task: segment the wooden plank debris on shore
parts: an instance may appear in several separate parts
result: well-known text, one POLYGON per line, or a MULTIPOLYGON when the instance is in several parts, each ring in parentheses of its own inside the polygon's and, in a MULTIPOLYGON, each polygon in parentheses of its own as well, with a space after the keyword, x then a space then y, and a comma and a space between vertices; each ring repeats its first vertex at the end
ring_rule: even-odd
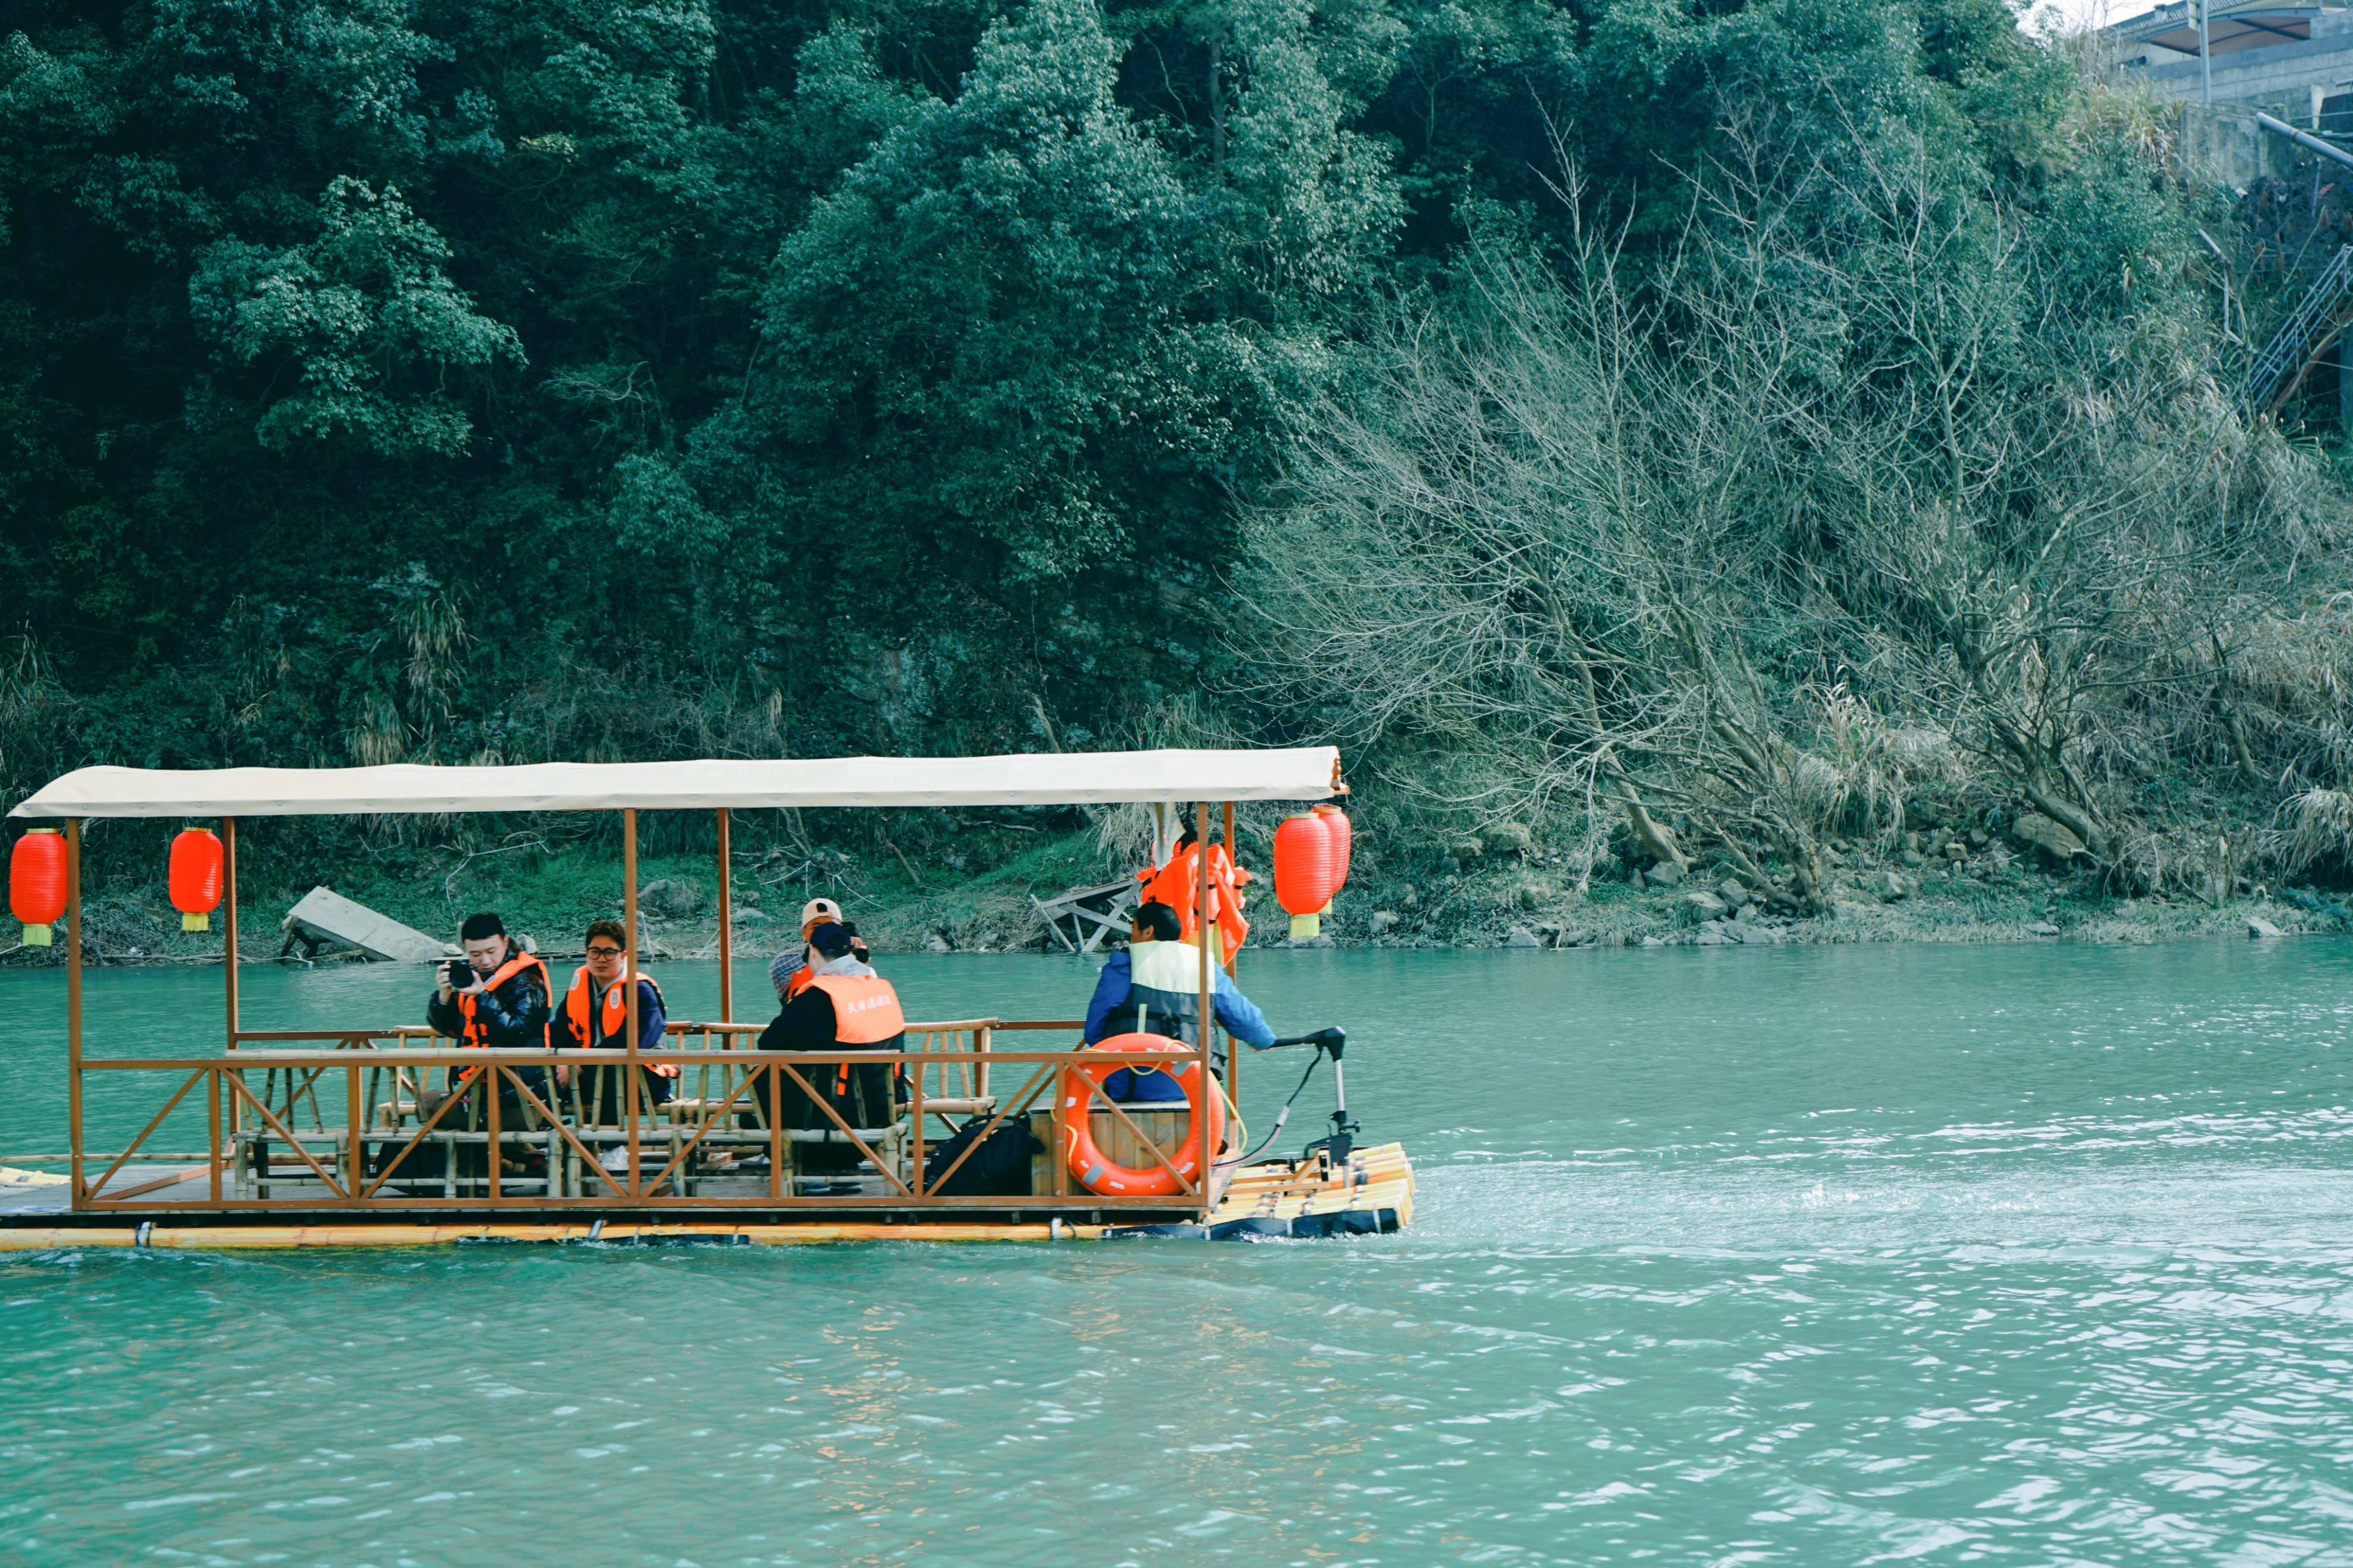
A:
POLYGON ((1051 938, 1068 952, 1092 954, 1108 936, 1126 934, 1139 884, 1132 879, 1116 883, 1070 890, 1050 901, 1030 897, 1051 938))
POLYGON ((327 946, 355 948, 371 960, 411 963, 434 963, 452 955, 454 949, 322 886, 311 889, 280 922, 287 936, 281 957, 300 944, 307 959, 327 946))

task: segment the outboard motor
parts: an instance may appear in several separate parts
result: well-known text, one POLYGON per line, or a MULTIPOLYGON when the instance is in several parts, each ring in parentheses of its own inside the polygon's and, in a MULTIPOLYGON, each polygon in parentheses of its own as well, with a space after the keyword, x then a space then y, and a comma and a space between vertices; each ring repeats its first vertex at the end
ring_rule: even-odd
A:
POLYGON ((1328 1055, 1334 1065, 1335 1109, 1331 1117, 1333 1131, 1327 1136, 1309 1143, 1302 1152, 1304 1158, 1323 1150, 1331 1167, 1344 1167, 1351 1153, 1360 1124, 1349 1117, 1345 1101, 1344 1060, 1346 1039, 1345 1030, 1333 1026, 1307 1035, 1276 1040, 1273 1047, 1313 1046, 1322 1055, 1328 1055))

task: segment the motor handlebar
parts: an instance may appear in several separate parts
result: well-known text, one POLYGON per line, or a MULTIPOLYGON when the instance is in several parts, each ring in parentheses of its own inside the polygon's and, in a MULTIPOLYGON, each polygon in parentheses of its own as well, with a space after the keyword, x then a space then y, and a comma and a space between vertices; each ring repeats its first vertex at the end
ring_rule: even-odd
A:
POLYGON ((1335 1061, 1343 1058, 1346 1041, 1345 1029, 1335 1026, 1327 1026, 1316 1031, 1300 1036, 1277 1039, 1267 1048, 1279 1048, 1302 1046, 1311 1046, 1328 1052, 1335 1061))

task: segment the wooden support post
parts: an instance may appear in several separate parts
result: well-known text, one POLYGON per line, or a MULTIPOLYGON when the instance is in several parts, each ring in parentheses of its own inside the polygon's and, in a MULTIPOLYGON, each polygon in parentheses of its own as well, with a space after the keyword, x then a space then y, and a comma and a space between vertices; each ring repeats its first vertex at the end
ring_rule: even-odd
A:
POLYGON ((363 1189, 364 1176, 364 1162, 362 1156, 362 1133, 364 1124, 362 1105, 362 1070, 354 1064, 346 1067, 346 1191, 355 1194, 363 1189))
POLYGON ((783 1164, 785 1142, 781 1116, 781 1064, 770 1063, 765 1068, 768 1078, 770 1186, 772 1198, 780 1199, 786 1195, 783 1164))
MULTIPOLYGON (((1235 837, 1234 806, 1231 802, 1222 805, 1222 840, 1230 864, 1239 877, 1239 856, 1235 837)), ((1238 951, 1223 951, 1222 955, 1224 965, 1229 976, 1238 977, 1238 951)))
POLYGON ((69 817, 67 826, 69 916, 68 944, 69 1032, 69 1204, 76 1211, 84 1207, 83 1163, 82 1040, 83 981, 81 820, 69 817))
MULTIPOLYGON (((924 1122, 926 1112, 924 1104, 927 1065, 919 1061, 912 1066, 911 1105, 913 1133, 913 1146, 910 1184, 913 1196, 920 1198, 924 1195, 925 1136, 924 1122)), ((935 1037, 927 1031, 922 1037, 921 1050, 930 1052, 935 1037)))
POLYGON ((216 1066, 207 1074, 206 1088, 208 1119, 208 1199, 216 1205, 223 1201, 223 1154, 221 1106, 223 1089, 221 1080, 224 1068, 216 1066))
POLYGON ((1197 1038, 1199 1070, 1199 1109, 1194 1119, 1194 1131, 1199 1151, 1198 1167, 1202 1219, 1206 1225, 1212 1204, 1213 1153, 1209 1131, 1214 1115, 1217 1091, 1212 1082, 1211 1037, 1215 1023, 1213 970, 1208 942, 1211 931, 1210 817, 1208 802, 1200 802, 1197 813, 1197 899, 1199 924, 1199 953, 1197 1038))
POLYGON ((224 951, 227 1038, 227 1049, 234 1050, 237 1047, 240 1023, 238 980, 237 891, 236 824, 234 818, 221 818, 224 850, 225 896, 224 951))
MULTIPOLYGON (((1237 882, 1236 896, 1239 900, 1239 849, 1235 830, 1235 809, 1232 802, 1223 804, 1222 815, 1223 837, 1229 863, 1234 868, 1237 882)), ((1225 1058, 1227 1065, 1226 1093, 1234 1099, 1237 1110, 1239 1106, 1238 1068, 1239 1054, 1229 1032, 1226 1038, 1225 1058)), ((1223 954, 1228 974, 1238 982, 1239 944, 1223 954)))
MULTIPOLYGON (((231 1052, 237 1048, 240 1022, 237 968, 233 959, 236 942, 237 889, 235 822, 226 817, 221 822, 224 848, 225 897, 224 912, 225 973, 225 990, 227 1047, 231 1052)), ((240 1097, 231 1096, 228 1100, 228 1116, 232 1139, 242 1130, 243 1108, 240 1097)))
POLYGON ((483 1081, 487 1096, 487 1195, 493 1203, 501 1197, 502 1162, 502 1131, 501 1111, 505 1068, 493 1063, 485 1073, 483 1081))
POLYGON ((732 1001, 732 909, 730 813, 726 807, 715 810, 718 864, 717 892, 719 912, 718 941, 720 965, 720 1019, 723 1022, 733 1022, 732 1001))
POLYGON ((637 1092, 638 1070, 637 1058, 638 1032, 638 921, 636 810, 623 809, 624 921, 626 929, 626 1049, 629 1057, 624 1066, 626 1120, 628 1144, 628 1194, 632 1198, 641 1196, 637 1092))

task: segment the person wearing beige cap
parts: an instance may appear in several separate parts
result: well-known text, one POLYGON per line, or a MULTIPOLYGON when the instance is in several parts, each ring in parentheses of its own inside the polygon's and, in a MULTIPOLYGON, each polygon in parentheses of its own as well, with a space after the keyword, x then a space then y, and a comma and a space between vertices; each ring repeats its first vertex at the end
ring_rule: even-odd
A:
MULTIPOLYGON (((804 906, 801 918, 801 933, 805 944, 819 926, 830 923, 842 925, 850 934, 852 955, 862 964, 871 957, 866 944, 857 938, 855 927, 845 920, 840 906, 834 900, 821 897, 808 900, 804 906)), ((811 983, 815 972, 811 964, 805 961, 789 973, 776 988, 781 1001, 791 1002, 811 983)))

